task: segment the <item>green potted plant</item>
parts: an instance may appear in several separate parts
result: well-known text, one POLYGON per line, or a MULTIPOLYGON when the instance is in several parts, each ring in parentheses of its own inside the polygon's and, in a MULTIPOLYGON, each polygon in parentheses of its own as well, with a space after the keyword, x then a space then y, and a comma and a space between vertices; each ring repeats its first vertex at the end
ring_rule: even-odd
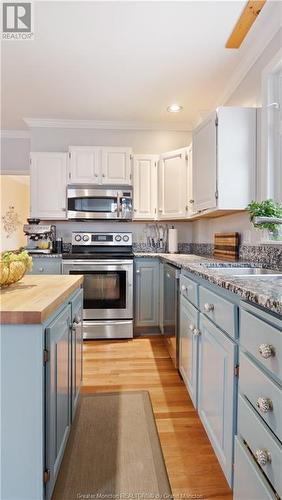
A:
POLYGON ((282 204, 275 201, 271 199, 268 199, 261 202, 253 201, 248 204, 247 209, 250 214, 250 219, 253 224, 255 228, 262 230, 267 230, 271 240, 281 241, 282 237, 282 225, 278 224, 271 220, 273 218, 277 218, 282 220, 282 204), (265 221, 263 222, 256 222, 258 217, 269 218, 269 222, 265 221))

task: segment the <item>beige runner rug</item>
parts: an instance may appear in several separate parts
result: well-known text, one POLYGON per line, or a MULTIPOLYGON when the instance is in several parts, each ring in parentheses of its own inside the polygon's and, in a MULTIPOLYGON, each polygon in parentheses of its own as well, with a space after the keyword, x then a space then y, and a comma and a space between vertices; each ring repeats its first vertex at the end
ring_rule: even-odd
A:
POLYGON ((167 499, 172 498, 171 491, 151 404, 149 393, 144 391, 132 392, 107 393, 82 396, 53 494, 52 500, 95 499, 150 499, 159 498, 167 499))

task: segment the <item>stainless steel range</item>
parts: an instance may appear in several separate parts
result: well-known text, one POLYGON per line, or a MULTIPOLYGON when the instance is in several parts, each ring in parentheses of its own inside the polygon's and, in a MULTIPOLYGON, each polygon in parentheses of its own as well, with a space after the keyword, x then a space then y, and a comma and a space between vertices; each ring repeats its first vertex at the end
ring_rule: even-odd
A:
POLYGON ((84 274, 84 312, 83 335, 84 339, 127 338, 133 338, 133 268, 132 233, 86 232, 72 232, 72 252, 63 256, 63 274, 84 274))

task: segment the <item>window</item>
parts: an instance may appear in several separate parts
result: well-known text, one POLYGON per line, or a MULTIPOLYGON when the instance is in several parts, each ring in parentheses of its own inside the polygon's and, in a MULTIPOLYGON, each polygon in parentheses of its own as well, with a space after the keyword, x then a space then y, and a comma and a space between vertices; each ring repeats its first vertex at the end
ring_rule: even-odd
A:
POLYGON ((278 201, 282 202, 282 50, 280 50, 263 72, 262 89, 262 109, 261 138, 261 163, 260 168, 259 191, 261 199, 272 198, 278 201))

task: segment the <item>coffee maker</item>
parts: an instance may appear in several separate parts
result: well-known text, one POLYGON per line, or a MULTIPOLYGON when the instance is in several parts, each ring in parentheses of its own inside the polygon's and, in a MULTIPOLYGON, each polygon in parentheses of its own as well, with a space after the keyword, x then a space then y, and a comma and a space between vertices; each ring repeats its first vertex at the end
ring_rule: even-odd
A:
POLYGON ((24 224, 23 229, 24 232, 27 237, 27 245, 25 248, 30 254, 34 253, 49 254, 55 252, 56 236, 56 225, 50 225, 40 224, 40 219, 27 219, 28 224, 24 224))

